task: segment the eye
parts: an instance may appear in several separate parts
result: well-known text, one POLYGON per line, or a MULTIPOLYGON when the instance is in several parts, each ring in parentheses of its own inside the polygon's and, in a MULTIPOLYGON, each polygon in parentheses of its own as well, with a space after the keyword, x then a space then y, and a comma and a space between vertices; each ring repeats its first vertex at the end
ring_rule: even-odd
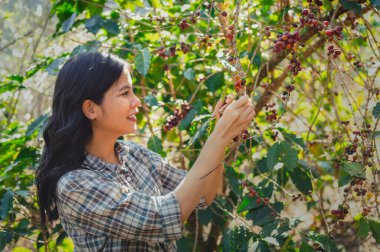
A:
POLYGON ((129 93, 129 91, 126 91, 126 92, 121 95, 128 95, 129 93))

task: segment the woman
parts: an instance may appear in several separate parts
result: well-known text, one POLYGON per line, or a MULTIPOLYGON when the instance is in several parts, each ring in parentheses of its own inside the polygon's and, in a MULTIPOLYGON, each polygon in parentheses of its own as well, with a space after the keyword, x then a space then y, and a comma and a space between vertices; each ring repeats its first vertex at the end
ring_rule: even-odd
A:
MULTIPOLYGON (((115 56, 97 52, 76 55, 67 61, 58 74, 53 95, 52 113, 43 135, 45 144, 36 176, 42 226, 59 218, 66 233, 72 238, 77 251, 176 251, 176 241, 181 237, 183 224, 195 208, 206 208, 213 200, 216 190, 215 184, 222 179, 223 166, 219 165, 224 157, 224 151, 229 142, 243 130, 254 116, 254 109, 247 96, 229 103, 189 172, 177 169, 164 160, 160 156, 141 145, 130 141, 117 140, 122 136, 136 131, 136 114, 141 103, 133 92, 129 65, 115 56)), ((223 104, 220 100, 216 106, 214 113, 220 109, 223 104)))

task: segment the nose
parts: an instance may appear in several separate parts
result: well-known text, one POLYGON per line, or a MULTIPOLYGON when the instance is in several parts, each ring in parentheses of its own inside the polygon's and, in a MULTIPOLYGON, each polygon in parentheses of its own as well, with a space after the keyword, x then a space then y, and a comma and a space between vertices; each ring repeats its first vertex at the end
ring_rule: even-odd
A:
POLYGON ((135 98, 132 102, 131 105, 133 107, 141 107, 142 105, 141 101, 140 100, 136 95, 135 98))

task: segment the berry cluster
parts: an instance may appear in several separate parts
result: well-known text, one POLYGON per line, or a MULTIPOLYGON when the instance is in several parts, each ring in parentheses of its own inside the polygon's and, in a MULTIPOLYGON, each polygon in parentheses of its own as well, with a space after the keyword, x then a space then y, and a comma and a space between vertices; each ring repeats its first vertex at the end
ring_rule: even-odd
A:
POLYGON ((371 159, 373 156, 374 149, 369 138, 370 138, 372 134, 371 125, 367 124, 363 124, 361 130, 357 130, 353 131, 354 137, 353 141, 349 145, 345 147, 343 156, 341 157, 345 160, 349 160, 355 162, 358 160, 359 154, 361 154, 362 159, 364 160, 360 161, 369 167, 373 166, 371 159), (358 148, 359 141, 360 141, 359 137, 360 137, 363 145, 361 148, 358 148), (351 160, 350 159, 351 156, 351 160))
POLYGON ((333 29, 327 29, 326 28, 325 33, 328 37, 328 40, 331 41, 335 38, 334 37, 335 35, 337 39, 340 40, 343 38, 341 33, 343 29, 342 26, 337 26, 333 29))
POLYGON ((238 92, 245 86, 246 80, 241 78, 239 75, 234 75, 233 78, 234 85, 236 92, 238 92))
POLYGON ((317 31, 322 31, 324 29, 324 25, 321 24, 312 12, 307 9, 304 9, 301 14, 302 14, 302 17, 300 19, 300 26, 301 28, 306 26, 310 28, 316 28, 319 30, 317 31))
MULTIPOLYGON (((247 129, 243 130, 240 134, 241 138, 244 140, 248 139, 249 135, 249 133, 247 129)), ((239 139, 239 135, 235 137, 234 136, 233 141, 237 142, 239 139)))
POLYGON ((285 100, 289 99, 291 92, 294 91, 295 88, 294 85, 286 85, 285 89, 282 93, 282 97, 280 98, 283 100, 285 100))
MULTIPOLYGON (((314 0, 314 3, 318 6, 320 7, 323 6, 323 2, 320 0, 314 0)), ((313 2, 313 0, 307 0, 307 2, 311 5, 313 2)))
POLYGON ((270 31, 270 27, 268 26, 265 27, 266 36, 269 37, 270 37, 271 33, 270 31))
POLYGON ((354 191, 357 195, 358 196, 365 196, 367 192, 367 190, 362 188, 358 188, 356 187, 355 186, 354 191))
POLYGON ((174 44, 168 48, 166 48, 163 46, 159 47, 155 52, 159 57, 166 59, 170 57, 175 57, 176 55, 176 51, 179 50, 183 52, 185 54, 190 51, 190 45, 183 42, 180 43, 180 47, 181 48, 177 49, 176 44, 174 44))
POLYGON ((230 64, 236 64, 237 60, 237 57, 235 57, 231 55, 231 56, 228 57, 227 60, 230 64))
POLYGON ((298 58, 295 51, 293 51, 286 57, 289 59, 290 63, 288 66, 289 71, 291 72, 293 76, 295 76, 299 73, 298 72, 302 70, 301 63, 298 58))
POLYGON ((332 209, 331 214, 335 216, 335 218, 339 220, 343 220, 346 216, 348 213, 348 209, 350 208, 348 204, 343 204, 345 205, 339 204, 338 208, 337 210, 333 210, 332 209))
POLYGON ((365 65, 360 61, 358 60, 354 62, 353 65, 358 68, 361 68, 365 65))
POLYGON ((363 207, 363 209, 362 216, 366 217, 367 216, 371 213, 371 208, 369 207, 363 207))
POLYGON ((197 38, 199 47, 203 47, 212 46, 212 43, 209 41, 212 36, 211 34, 207 34, 209 35, 205 35, 204 37, 199 37, 197 38))
POLYGON ((278 53, 282 51, 283 50, 295 49, 297 47, 296 46, 300 40, 300 36, 298 31, 296 31, 293 33, 286 32, 283 34, 279 33, 278 35, 277 33, 277 38, 274 42, 275 46, 274 44, 273 52, 278 53))
MULTIPOLYGON (((187 19, 182 19, 182 21, 177 25, 180 27, 181 31, 183 31, 189 27, 190 26, 187 19)), ((195 14, 190 15, 189 20, 192 24, 195 24, 197 22, 197 18, 200 16, 200 12, 198 11, 194 13, 195 14)))
POLYGON ((183 102, 185 103, 181 104, 181 108, 180 109, 176 108, 173 115, 171 115, 168 117, 166 122, 163 128, 165 130, 163 131, 168 131, 177 126, 180 122, 187 114, 190 111, 191 107, 187 102, 183 102))
POLYGON ((269 198, 263 198, 257 193, 253 187, 254 186, 249 186, 249 184, 245 181, 243 181, 242 184, 242 186, 247 188, 249 192, 248 194, 250 198, 254 198, 253 197, 257 196, 256 201, 257 204, 260 204, 262 202, 266 205, 270 202, 269 198))
POLYGON ((341 53, 342 52, 338 49, 335 49, 333 45, 329 45, 328 47, 328 51, 327 55, 329 56, 331 55, 334 57, 332 58, 337 58, 341 53))
POLYGON ((235 31, 235 29, 233 25, 229 25, 231 26, 228 26, 228 30, 226 35, 225 36, 231 43, 233 40, 234 35, 235 31))
POLYGON ((300 200, 301 201, 305 200, 306 202, 306 198, 301 196, 303 195, 301 194, 297 194, 299 195, 292 195, 292 200, 295 201, 300 200))
POLYGON ((270 109, 272 110, 266 111, 266 119, 267 121, 272 122, 276 121, 278 117, 277 112, 275 109, 270 109))

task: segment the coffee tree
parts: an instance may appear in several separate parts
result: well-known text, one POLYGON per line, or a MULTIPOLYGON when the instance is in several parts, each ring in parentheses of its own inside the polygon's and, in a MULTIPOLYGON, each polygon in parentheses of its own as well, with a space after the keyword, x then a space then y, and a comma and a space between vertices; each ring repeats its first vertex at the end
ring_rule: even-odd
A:
MULTIPOLYGON (((379 24, 379 1, 322 0, 198 1, 158 1, 94 0, 64 1, 55 1, 51 11, 52 17, 57 19, 53 40, 64 37, 67 42, 77 45, 71 50, 52 57, 43 55, 22 75, 7 75, 0 87, 0 94, 23 92, 29 88, 23 84, 45 70, 54 75, 68 57, 81 52, 96 50, 114 53, 134 65, 133 81, 136 91, 144 100, 144 110, 138 116, 140 130, 135 141, 145 141, 150 149, 169 159, 181 169, 190 169, 205 141, 215 125, 215 119, 211 113, 216 102, 231 93, 235 98, 248 93, 256 107, 256 118, 228 147, 224 162, 225 180, 222 191, 208 209, 193 212, 185 226, 184 235, 177 243, 179 251, 274 251, 330 251, 364 249, 374 251, 379 248, 380 237, 379 155, 377 145, 380 113, 379 92, 380 47, 379 24)), ((0 178, 1 220, 0 249, 14 245, 23 237, 33 242, 35 247, 41 250, 72 249, 72 244, 59 223, 46 227, 40 227, 34 182, 34 173, 42 146, 41 132, 49 117, 49 111, 28 122, 14 120, 14 100, 2 99, 0 178)))

